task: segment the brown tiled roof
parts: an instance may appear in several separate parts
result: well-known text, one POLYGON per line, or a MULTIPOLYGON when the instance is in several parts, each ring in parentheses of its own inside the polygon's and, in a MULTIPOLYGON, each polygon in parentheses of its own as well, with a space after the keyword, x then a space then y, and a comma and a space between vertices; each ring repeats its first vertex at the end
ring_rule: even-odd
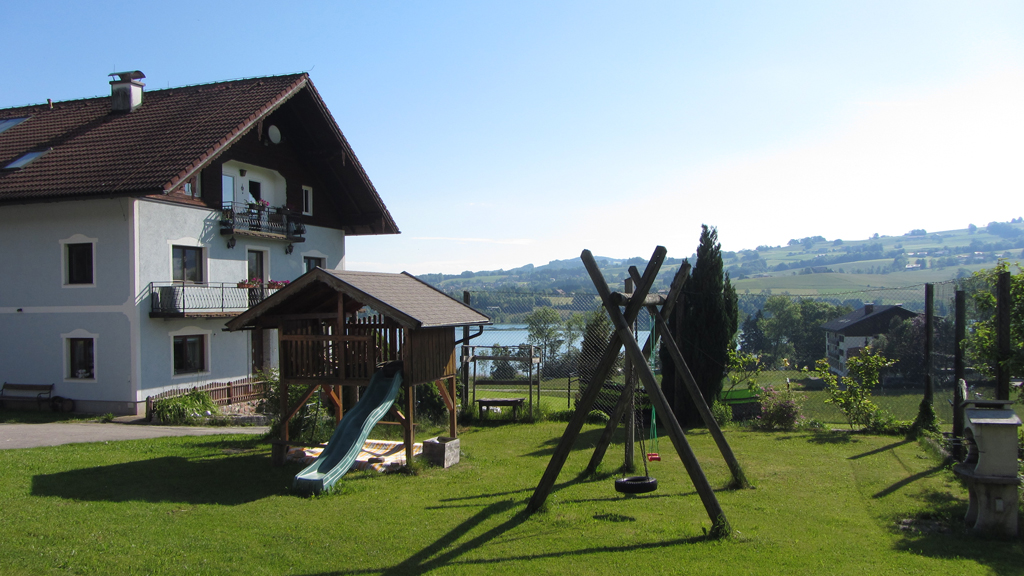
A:
POLYGON ((254 325, 262 315, 293 314, 333 310, 338 292, 343 293, 360 303, 376 310, 411 329, 481 325, 491 324, 489 318, 407 273, 400 274, 317 269, 306 274, 226 324, 231 331, 254 325))
POLYGON ((110 98, 103 97, 54 103, 52 111, 47 105, 0 109, 0 118, 29 117, 25 121, 0 134, 0 166, 4 166, 31 150, 51 150, 20 170, 0 172, 0 197, 4 200, 38 197, 55 198, 140 192, 160 192, 177 181, 178 174, 246 129, 256 116, 282 101, 306 82, 305 74, 298 74, 145 92, 143 105, 129 113, 110 112, 110 98))
MULTIPOLYGON (((459 326, 478 324, 490 324, 489 318, 463 303, 456 300, 424 282, 405 272, 400 274, 331 270, 326 272, 382 305, 419 323, 419 327, 459 326)), ((374 308, 374 302, 363 300, 353 295, 358 300, 374 308)), ((380 312, 389 312, 385 308, 380 312)))
POLYGON ((0 170, 0 203, 158 193, 170 190, 199 169, 291 97, 306 88, 334 142, 333 146, 341 149, 371 198, 367 199, 382 216, 383 230, 397 234, 397 227, 306 73, 221 82, 145 92, 143 104, 130 113, 111 112, 110 97, 91 98, 46 104, 0 109, 0 119, 24 117, 28 119, 0 134, 0 169, 30 151, 48 151, 19 170, 0 170))

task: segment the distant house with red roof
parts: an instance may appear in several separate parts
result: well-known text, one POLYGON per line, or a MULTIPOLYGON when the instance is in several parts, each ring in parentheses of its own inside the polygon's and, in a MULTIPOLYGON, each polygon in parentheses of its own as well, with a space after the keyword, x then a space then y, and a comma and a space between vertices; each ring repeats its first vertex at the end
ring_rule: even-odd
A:
POLYGON ((848 376, 847 360, 858 355, 879 336, 888 332, 889 326, 894 318, 907 319, 918 315, 897 305, 883 305, 867 304, 862 308, 834 320, 825 323, 820 326, 825 332, 827 357, 831 370, 839 376, 848 376))
POLYGON ((80 410, 136 414, 148 396, 171 389, 242 378, 276 359, 276 338, 262 329, 227 333, 223 322, 262 300, 283 284, 314 268, 345 269, 347 236, 399 234, 398 227, 306 73, 264 77, 145 92, 141 71, 114 73, 109 96, 0 109, 0 286, 0 381, 56 384, 54 394, 75 400, 80 410))

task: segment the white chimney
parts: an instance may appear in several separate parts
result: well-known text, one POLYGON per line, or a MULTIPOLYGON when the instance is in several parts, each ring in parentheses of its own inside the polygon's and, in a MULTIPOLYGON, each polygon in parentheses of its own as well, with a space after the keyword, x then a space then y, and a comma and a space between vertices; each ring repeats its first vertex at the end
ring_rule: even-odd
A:
POLYGON ((108 75, 112 77, 116 76, 119 78, 110 81, 112 98, 112 111, 119 112, 128 112, 132 111, 141 105, 143 101, 143 89, 145 85, 138 80, 146 77, 141 71, 135 70, 136 71, 117 72, 108 75))

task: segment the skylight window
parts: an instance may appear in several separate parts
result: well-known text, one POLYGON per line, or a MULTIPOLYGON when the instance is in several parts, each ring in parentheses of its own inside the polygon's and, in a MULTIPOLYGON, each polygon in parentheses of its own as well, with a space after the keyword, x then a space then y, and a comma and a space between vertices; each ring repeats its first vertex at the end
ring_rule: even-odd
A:
POLYGON ((29 152, 20 157, 7 165, 3 168, 9 170, 22 168, 44 154, 46 151, 35 151, 33 152, 29 152))
POLYGON ((20 118, 10 118, 0 119, 0 133, 1 133, 8 129, 13 127, 27 119, 25 116, 20 118))

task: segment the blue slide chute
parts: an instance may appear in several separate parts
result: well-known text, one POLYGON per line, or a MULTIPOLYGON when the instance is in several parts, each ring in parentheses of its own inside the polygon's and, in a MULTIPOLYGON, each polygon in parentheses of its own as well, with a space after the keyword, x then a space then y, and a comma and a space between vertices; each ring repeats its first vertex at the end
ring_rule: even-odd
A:
POLYGON ((347 412, 333 434, 327 446, 316 461, 296 475, 293 482, 293 490, 309 493, 319 493, 330 488, 351 469, 367 438, 374 427, 388 412, 394 402, 402 382, 402 362, 391 362, 376 372, 357 404, 347 412))

